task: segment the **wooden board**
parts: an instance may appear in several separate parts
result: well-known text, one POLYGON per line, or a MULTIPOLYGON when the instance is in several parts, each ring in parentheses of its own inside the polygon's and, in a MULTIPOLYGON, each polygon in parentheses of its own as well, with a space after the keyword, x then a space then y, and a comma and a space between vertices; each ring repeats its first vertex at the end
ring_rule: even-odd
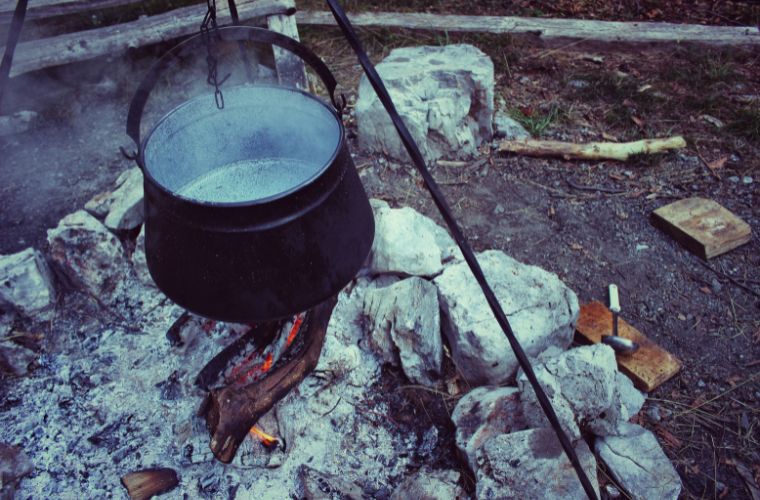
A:
MULTIPOLYGON (((167 12, 125 23, 47 38, 28 41, 18 44, 11 69, 11 76, 52 66, 86 60, 107 54, 116 54, 131 48, 165 41, 198 32, 200 23, 207 9, 205 3, 176 9, 167 12)), ((291 13, 295 8, 295 0, 238 0, 237 7, 240 19, 244 20, 272 15, 291 13)), ((218 2, 217 8, 220 24, 229 21, 229 10, 226 2, 218 2)))
MULTIPOLYGON (((760 45, 760 30, 756 27, 710 26, 656 22, 620 22, 568 19, 486 16, 442 15, 425 13, 369 12, 348 14, 350 21, 356 26, 371 26, 461 32, 475 32, 505 34, 523 34, 534 35, 544 39, 642 44, 640 43, 660 43, 687 42, 720 45, 760 45)), ((298 25, 336 25, 332 13, 320 11, 298 11, 297 16, 298 25)))
MULTIPOLYGON (((682 365, 681 361, 649 339, 635 328, 619 317, 618 330, 619 336, 633 340, 639 344, 639 350, 628 356, 617 355, 619 369, 631 378, 637 388, 646 392, 650 392, 669 379, 680 370, 682 365)), ((612 335, 612 312, 601 303, 595 301, 581 307, 580 315, 576 328, 576 333, 588 342, 595 343, 601 342, 602 335, 612 335)))
MULTIPOLYGON (((137 3, 141 0, 30 0, 26 12, 25 19, 30 20, 72 14, 89 11, 111 8, 131 4, 137 3)), ((17 0, 0 0, 0 23, 8 23, 12 18, 17 0)))
POLYGON ((751 229, 748 224, 714 201, 696 197, 680 200, 655 210, 652 215, 653 224, 669 234, 690 251, 704 259, 708 259, 727 252, 750 241, 751 237, 751 229))

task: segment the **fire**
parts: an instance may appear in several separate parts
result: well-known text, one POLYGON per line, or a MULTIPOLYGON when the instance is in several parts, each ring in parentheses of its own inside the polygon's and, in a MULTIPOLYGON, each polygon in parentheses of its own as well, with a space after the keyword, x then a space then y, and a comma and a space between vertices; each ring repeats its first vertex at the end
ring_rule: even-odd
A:
POLYGON ((299 331, 304 319, 304 314, 302 313, 297 315, 293 325, 288 335, 286 343, 287 347, 291 345, 299 331))
POLYGON ((252 438, 258 439, 265 447, 270 448, 278 445, 279 441, 277 438, 266 433, 254 425, 249 432, 252 438))

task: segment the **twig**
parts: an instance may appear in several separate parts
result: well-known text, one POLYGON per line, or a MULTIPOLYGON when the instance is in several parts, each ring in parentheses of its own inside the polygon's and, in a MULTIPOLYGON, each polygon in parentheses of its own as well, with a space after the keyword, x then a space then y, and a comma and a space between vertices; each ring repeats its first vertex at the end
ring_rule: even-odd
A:
POLYGON ((576 183, 569 177, 564 180, 570 187, 574 189, 583 191, 600 192, 612 194, 618 194, 625 193, 627 190, 608 188, 597 186, 584 186, 576 183))
POLYGON ((760 298, 760 293, 752 289, 741 283, 732 277, 719 270, 716 269, 708 264, 708 263, 697 260, 698 263, 704 267, 710 270, 716 274, 728 280, 735 285, 740 288, 744 290, 758 298, 760 298))

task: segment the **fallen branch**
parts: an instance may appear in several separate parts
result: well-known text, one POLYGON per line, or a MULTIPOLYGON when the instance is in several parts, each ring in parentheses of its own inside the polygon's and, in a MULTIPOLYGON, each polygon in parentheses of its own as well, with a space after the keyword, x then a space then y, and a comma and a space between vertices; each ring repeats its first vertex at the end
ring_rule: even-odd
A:
POLYGON ((328 323, 337 298, 333 297, 313 309, 310 314, 309 325, 305 333, 306 340, 301 353, 272 371, 267 377, 243 387, 231 386, 211 391, 206 404, 200 410, 205 417, 211 435, 210 448, 217 459, 224 463, 231 463, 241 443, 255 423, 293 388, 312 372, 318 363, 325 337, 328 323))
MULTIPOLYGON (((661 43, 686 42, 721 45, 760 45, 760 31, 757 27, 711 26, 657 22, 620 22, 589 20, 522 17, 444 15, 424 13, 367 12, 349 14, 350 21, 355 26, 417 29, 456 32, 470 32, 535 35, 543 40, 574 40, 613 43, 661 43)), ((328 12, 301 11, 297 13, 298 25, 325 25, 334 26, 334 17, 328 12)))
POLYGON ((625 143, 614 143, 602 142, 583 144, 544 140, 506 140, 501 142, 498 151, 530 156, 543 157, 559 157, 568 160, 611 160, 626 161, 632 156, 642 154, 653 154, 663 152, 667 150, 684 148, 687 144, 682 136, 660 139, 648 139, 625 143))

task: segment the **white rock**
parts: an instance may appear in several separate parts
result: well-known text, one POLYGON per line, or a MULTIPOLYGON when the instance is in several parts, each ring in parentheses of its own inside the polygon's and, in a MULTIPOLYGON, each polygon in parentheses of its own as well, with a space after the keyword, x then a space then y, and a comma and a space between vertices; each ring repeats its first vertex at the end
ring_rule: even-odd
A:
POLYGON ((397 486, 389 500, 406 500, 410 499, 431 500, 450 500, 462 498, 466 498, 464 490, 457 484, 460 474, 452 470, 439 470, 423 469, 408 477, 397 486))
POLYGON ((135 243, 135 248, 131 258, 132 265, 136 276, 141 283, 147 286, 155 287, 156 286, 148 269, 147 264, 145 250, 145 228, 144 224, 139 233, 135 243))
MULTIPOLYGON (((553 430, 541 428, 500 435, 488 440, 478 454, 478 461, 476 493, 478 499, 514 498, 519 499, 586 499, 585 493, 553 430)), ((596 461, 585 442, 581 440, 575 444, 575 451, 598 496, 599 492, 596 474, 596 461)))
POLYGON ((368 319, 371 342, 385 362, 394 362, 398 359, 405 374, 414 383, 433 386, 437 384, 441 369, 443 349, 440 328, 440 314, 437 290, 435 286, 423 279, 416 277, 412 277, 383 288, 369 289, 365 292, 364 313, 368 319))
POLYGON ((639 413, 646 399, 646 395, 635 388, 630 378, 620 372, 617 372, 616 379, 616 385, 617 397, 621 405, 620 413, 622 419, 626 421, 639 413))
POLYGON ((510 140, 529 139, 531 138, 531 134, 516 120, 502 110, 497 110, 494 114, 493 122, 494 134, 494 138, 502 138, 510 140))
POLYGON ((519 391, 513 387, 496 387, 488 386, 473 389, 460 399, 451 416, 452 420, 456 427, 456 443, 461 452, 466 456, 471 470, 477 471, 476 454, 486 441, 495 436, 525 429, 527 426, 522 415, 522 410, 519 400, 519 391))
POLYGON ((113 199, 108 214, 105 219, 105 226, 112 230, 127 230, 137 228, 143 221, 144 216, 143 201, 143 175, 139 168, 135 167, 122 174, 121 181, 121 185, 113 193, 113 199))
MULTIPOLYGON (((553 345, 564 349, 570 345, 579 311, 576 294, 563 284, 556 275, 539 268, 520 263, 500 251, 492 250, 476 255, 487 278, 508 318, 517 338, 528 355, 534 356, 553 345)), ((442 328, 448 338, 454 361, 465 379, 472 385, 499 384, 514 377, 518 364, 505 336, 495 319, 478 285, 466 264, 462 262, 448 266, 434 282, 438 287, 443 311, 442 328)))
MULTIPOLYGON (((492 61, 482 52, 472 45, 451 45, 442 47, 424 46, 394 49, 376 68, 382 78, 395 105, 426 160, 430 162, 442 157, 464 159, 476 155, 479 144, 491 140, 494 93, 494 69, 492 61)), ((365 76, 362 76, 359 88, 359 97, 355 108, 360 146, 368 150, 385 153, 404 162, 408 156, 385 110, 365 76)))
POLYGON ((375 237, 367 265, 367 270, 371 273, 395 273, 430 277, 439 274, 447 263, 460 258, 461 254, 449 234, 431 219, 408 207, 393 209, 381 203, 374 203, 375 229, 375 237))
POLYGON ((20 252, 8 255, 0 255, 0 305, 5 304, 11 306, 20 313, 28 317, 41 321, 50 319, 55 293, 51 273, 42 255, 36 249, 28 248, 20 252))
MULTIPOLYGON (((576 348, 534 364, 534 371, 545 389, 563 425, 573 437, 580 437, 576 430, 586 426, 597 435, 617 434, 618 426, 629 418, 628 409, 622 401, 618 387, 619 381, 615 353, 608 345, 596 344, 576 348)), ((533 427, 544 427, 548 424, 525 374, 521 372, 518 379, 525 418, 533 427)))
POLYGON ((33 111, 23 110, 10 115, 0 116, 0 137, 10 135, 17 134, 25 132, 33 125, 39 113, 33 111))
POLYGON ((120 242, 105 226, 83 209, 64 217, 56 228, 48 230, 48 238, 51 258, 67 277, 91 295, 106 303, 110 303, 124 293, 124 281, 131 271, 124 251, 120 242))
POLYGON ((660 446, 655 436, 649 431, 635 424, 626 423, 624 435, 599 438, 595 441, 595 451, 619 485, 634 499, 649 499, 676 500, 679 496, 682 484, 678 474, 660 446))

